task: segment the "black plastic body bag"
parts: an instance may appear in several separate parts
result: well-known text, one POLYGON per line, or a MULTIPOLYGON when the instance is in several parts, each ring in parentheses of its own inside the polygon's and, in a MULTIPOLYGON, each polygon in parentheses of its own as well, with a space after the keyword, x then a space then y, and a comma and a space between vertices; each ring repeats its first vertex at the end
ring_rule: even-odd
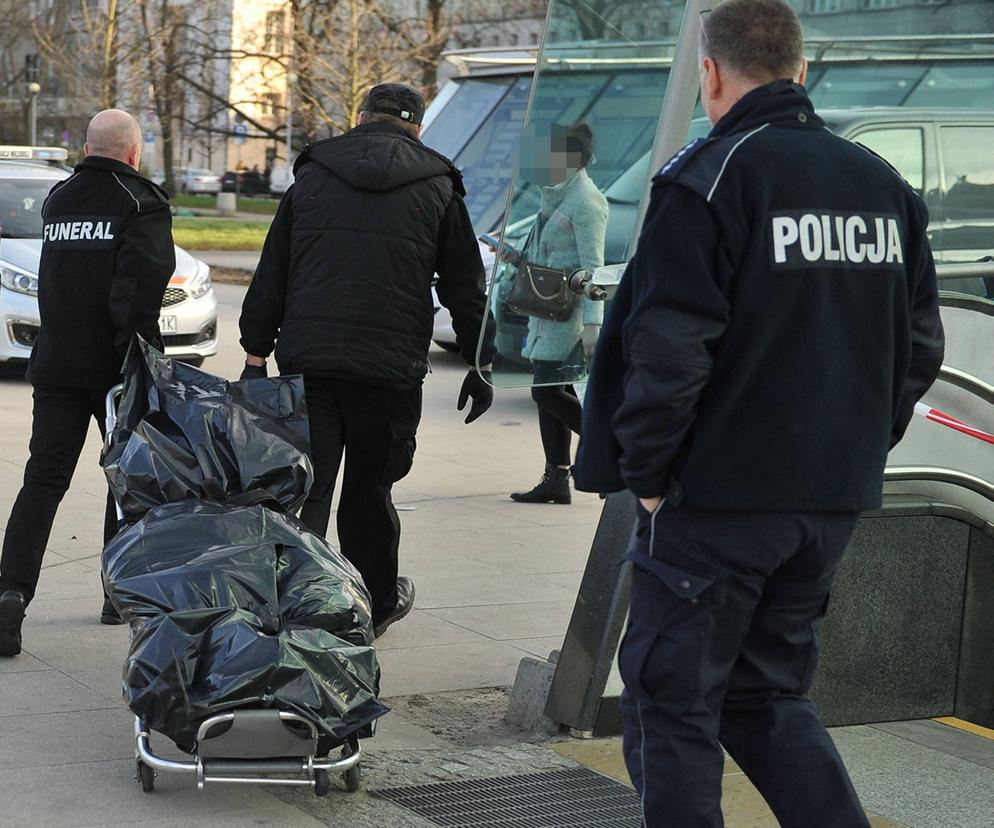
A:
POLYGON ((313 480, 302 377, 287 377, 231 382, 168 359, 143 342, 137 342, 125 365, 125 388, 102 464, 128 523, 103 552, 103 575, 108 596, 133 630, 123 674, 125 700, 131 710, 151 728, 172 738, 180 747, 192 751, 200 724, 214 714, 240 707, 271 707, 298 713, 316 726, 325 744, 342 742, 388 711, 377 699, 380 672, 372 642, 370 599, 358 571, 322 538, 312 533, 291 515, 302 503, 313 480))

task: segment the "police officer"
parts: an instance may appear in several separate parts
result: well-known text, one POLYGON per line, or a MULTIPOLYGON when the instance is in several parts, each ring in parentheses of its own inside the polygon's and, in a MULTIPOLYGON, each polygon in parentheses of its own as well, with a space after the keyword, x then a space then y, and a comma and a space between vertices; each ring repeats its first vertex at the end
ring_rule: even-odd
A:
POLYGON ((576 475, 578 488, 594 491, 632 490, 640 501, 629 624, 618 659, 624 681, 625 751, 629 772, 642 797, 646 827, 715 828, 721 825, 722 744, 766 799, 781 825, 791 828, 846 828, 869 825, 842 761, 807 694, 817 658, 813 628, 825 612, 832 581, 861 511, 879 507, 886 454, 903 436, 915 404, 936 377, 944 354, 935 271, 926 235, 927 213, 921 198, 882 159, 826 130, 805 92, 801 23, 784 0, 727 0, 702 20, 701 98, 714 128, 708 138, 690 144, 656 175, 640 242, 605 322, 588 389, 576 475))
MULTIPOLYGON (((359 570, 372 596, 374 632, 378 636, 412 609, 415 589, 412 579, 398 576, 399 521, 391 499, 391 486, 405 476, 412 466, 433 325, 432 278, 438 274, 437 295, 451 313, 461 352, 470 366, 475 362, 477 337, 487 310, 480 250, 463 199, 462 177, 448 159, 424 146, 419 139, 425 106, 420 93, 399 83, 373 86, 363 104, 359 125, 350 132, 310 145, 294 164, 295 182, 282 199, 243 305, 240 324, 247 365, 242 377, 266 376, 266 359, 274 350, 280 372, 304 374, 316 479, 300 517, 313 532, 327 532, 333 490, 344 453, 345 467, 337 523, 342 552, 359 570)), ((459 411, 472 398, 467 424, 483 414, 493 401, 491 388, 471 366, 459 394, 459 411)), ((480 359, 489 363, 491 346, 480 359)))
MULTIPOLYGON (((13 656, 20 652, 23 613, 33 596, 57 508, 68 488, 86 437, 91 416, 103 431, 105 394, 120 380, 122 361, 135 332, 161 347, 158 320, 163 295, 175 266, 168 198, 164 190, 138 174, 143 134, 135 118, 121 110, 104 110, 92 119, 86 132, 85 157, 70 177, 54 186, 42 207, 43 239, 38 281, 41 330, 28 367, 34 399, 32 433, 22 489, 16 499, 4 533, 0 577, 0 655, 13 656)), ((105 543, 117 532, 112 500, 108 500, 104 531, 105 543)), ((121 623, 106 599, 100 621, 107 623, 121 623)))

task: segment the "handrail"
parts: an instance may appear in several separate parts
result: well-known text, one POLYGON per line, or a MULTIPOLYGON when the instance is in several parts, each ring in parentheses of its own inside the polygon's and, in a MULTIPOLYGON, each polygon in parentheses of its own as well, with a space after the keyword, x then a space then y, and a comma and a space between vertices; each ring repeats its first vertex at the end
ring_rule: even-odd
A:
POLYGON ((994 261, 981 261, 966 263, 945 263, 936 265, 937 276, 939 280, 970 278, 981 277, 994 278, 994 261))
POLYGON ((994 404, 994 386, 991 385, 968 373, 952 367, 943 365, 939 370, 939 379, 982 398, 987 403, 994 404))
POLYGON ((885 469, 884 474, 884 482, 936 482, 959 486, 994 502, 994 484, 976 476, 963 472, 940 467, 920 466, 898 466, 885 469))

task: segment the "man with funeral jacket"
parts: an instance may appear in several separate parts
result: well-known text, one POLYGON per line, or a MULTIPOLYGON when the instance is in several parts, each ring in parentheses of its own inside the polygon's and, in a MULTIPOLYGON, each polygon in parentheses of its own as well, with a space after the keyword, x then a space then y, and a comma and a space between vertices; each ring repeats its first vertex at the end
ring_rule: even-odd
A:
MULTIPOLYGON (((301 511, 302 522, 321 535, 328 527, 333 489, 344 454, 345 470, 336 523, 342 552, 359 570, 372 596, 374 633, 378 636, 409 612, 414 602, 414 581, 397 575, 400 526, 390 490, 412 467, 433 326, 432 279, 437 274, 437 297, 450 310, 461 351, 470 368, 461 389, 459 410, 472 398, 467 424, 485 412, 492 402, 492 389, 474 369, 477 340, 486 311, 483 264, 465 204, 461 177, 450 161, 419 141, 425 101, 414 89, 396 83, 372 87, 363 105, 359 125, 348 133, 309 145, 295 163, 295 182, 282 199, 243 305, 240 326, 246 357, 245 377, 266 376, 266 359, 273 351, 281 373, 304 373, 316 481, 301 511)), ((492 347, 485 347, 480 362, 488 364, 492 347)))
POLYGON ((806 94, 801 24, 783 0, 727 0, 702 20, 701 98, 714 127, 709 137, 689 145, 658 172, 638 247, 606 319, 588 387, 576 474, 577 488, 601 492, 628 489, 640 499, 629 625, 620 652, 627 766, 642 798, 646 827, 715 828, 723 824, 720 805, 723 746, 765 797, 780 824, 789 828, 869 826, 845 768, 808 694, 817 661, 814 627, 825 612, 832 582, 861 511, 880 507, 884 464, 941 365, 944 345, 933 261, 926 235, 927 213, 921 198, 884 160, 826 130, 806 94))
MULTIPOLYGON (((42 207, 43 239, 37 286, 41 328, 27 372, 33 387, 33 422, 23 486, 15 501, 5 529, 0 564, 0 655, 11 656, 21 651, 21 621, 35 591, 43 557, 58 506, 68 488, 86 438, 92 417, 103 431, 106 393, 120 381, 124 354, 136 333, 161 346, 158 321, 163 295, 176 265, 167 193, 138 174, 143 134, 135 118, 121 110, 105 110, 94 116, 87 129, 84 158, 70 177, 54 186, 42 207)), ((117 532, 112 500, 108 499, 104 536, 105 543, 117 532)), ((105 600, 101 622, 121 623, 111 604, 105 600)))

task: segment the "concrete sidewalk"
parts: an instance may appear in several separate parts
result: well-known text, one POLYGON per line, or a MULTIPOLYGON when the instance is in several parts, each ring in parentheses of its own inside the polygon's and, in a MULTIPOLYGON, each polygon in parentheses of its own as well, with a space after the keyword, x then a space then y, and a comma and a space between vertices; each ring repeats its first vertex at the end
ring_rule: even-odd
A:
MULTIPOLYGON (((601 506, 596 496, 579 494, 572 506, 531 506, 510 502, 508 492, 534 484, 544 467, 533 405, 526 390, 500 391, 494 408, 477 423, 466 427, 454 406, 465 368, 457 358, 434 349, 414 472, 395 489, 403 527, 402 572, 414 576, 418 586, 417 610, 380 640, 384 698, 395 709, 383 719, 378 737, 365 743, 364 791, 351 796, 339 788, 324 800, 298 789, 217 786, 198 794, 191 779, 159 777, 155 794, 144 795, 135 781, 131 717, 121 701, 120 674, 129 636, 125 628, 100 627, 99 539, 105 487, 97 462, 100 441, 94 428, 72 488, 62 506, 52 534, 38 595, 25 622, 25 654, 0 661, 0 826, 154 826, 333 825, 345 828, 429 828, 434 824, 368 794, 374 788, 527 773, 587 765, 623 778, 618 741, 579 743, 560 737, 557 753, 544 740, 501 723, 519 660, 528 655, 544 656, 561 644, 601 506)), ((915 828, 990 828, 994 811, 994 741, 929 722, 839 730, 835 734, 867 807, 884 818, 874 824, 915 828)), ((30 426, 30 389, 24 381, 0 380, 0 526, 5 524, 22 475, 30 426)), ((229 377, 237 376, 241 363, 235 324, 243 289, 219 285, 221 353, 204 368, 229 377)), ((728 825, 733 828, 776 825, 743 777, 731 768, 726 780, 728 825)))

